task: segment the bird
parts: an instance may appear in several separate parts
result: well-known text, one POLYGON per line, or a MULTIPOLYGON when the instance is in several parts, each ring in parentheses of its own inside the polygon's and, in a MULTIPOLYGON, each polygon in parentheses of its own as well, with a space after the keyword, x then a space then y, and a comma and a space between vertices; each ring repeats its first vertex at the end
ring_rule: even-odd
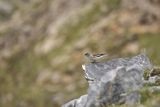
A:
POLYGON ((108 56, 107 54, 94 54, 94 55, 90 53, 86 52, 84 55, 91 63, 95 63, 99 60, 104 58, 108 56))

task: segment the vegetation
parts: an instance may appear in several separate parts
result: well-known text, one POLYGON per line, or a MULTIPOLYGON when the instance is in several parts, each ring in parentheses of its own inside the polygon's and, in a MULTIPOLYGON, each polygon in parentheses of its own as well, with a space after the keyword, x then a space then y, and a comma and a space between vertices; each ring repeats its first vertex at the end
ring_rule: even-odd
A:
MULTIPOLYGON (((148 54, 153 64, 158 65, 160 64, 160 53, 159 46, 160 34, 158 20, 159 16, 153 12, 153 13, 146 13, 143 9, 139 8, 139 10, 130 10, 127 6, 121 6, 127 2, 124 0, 99 0, 101 1, 93 0, 89 1, 83 0, 78 1, 70 0, 28 0, 29 1, 21 0, 0 0, 0 79, 0 107, 58 107, 66 102, 78 97, 81 95, 86 93, 87 87, 87 82, 83 75, 83 71, 81 68, 82 63, 85 63, 83 56, 84 52, 89 51, 95 53, 108 52, 112 58, 139 54, 141 49, 146 48, 148 54), (146 21, 144 24, 142 20, 146 21), (147 14, 147 17, 143 15, 147 14)), ((142 89, 142 104, 137 106, 145 105, 147 107, 151 107, 159 103, 160 99, 160 93, 149 93, 142 89)), ((150 5, 159 9, 156 2, 151 0, 150 5)), ((116 106, 118 105, 112 105, 115 107, 122 107, 126 105, 116 106)))

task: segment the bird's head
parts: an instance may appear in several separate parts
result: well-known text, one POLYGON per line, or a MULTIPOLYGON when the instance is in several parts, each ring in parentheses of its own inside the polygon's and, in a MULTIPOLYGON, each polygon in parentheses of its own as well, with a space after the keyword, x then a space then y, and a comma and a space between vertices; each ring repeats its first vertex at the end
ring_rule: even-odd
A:
POLYGON ((84 55, 88 57, 89 55, 90 57, 90 53, 86 52, 84 55))

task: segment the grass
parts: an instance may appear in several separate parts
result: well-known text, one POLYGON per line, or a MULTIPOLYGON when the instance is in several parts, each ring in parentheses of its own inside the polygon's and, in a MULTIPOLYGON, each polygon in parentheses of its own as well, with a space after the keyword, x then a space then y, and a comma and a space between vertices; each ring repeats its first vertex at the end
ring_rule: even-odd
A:
POLYGON ((142 48, 146 48, 147 53, 151 59, 151 60, 154 64, 155 65, 160 65, 160 54, 159 45, 160 35, 159 37, 160 33, 152 33, 154 34, 150 33, 145 33, 147 34, 142 34, 140 37, 140 43, 142 48))

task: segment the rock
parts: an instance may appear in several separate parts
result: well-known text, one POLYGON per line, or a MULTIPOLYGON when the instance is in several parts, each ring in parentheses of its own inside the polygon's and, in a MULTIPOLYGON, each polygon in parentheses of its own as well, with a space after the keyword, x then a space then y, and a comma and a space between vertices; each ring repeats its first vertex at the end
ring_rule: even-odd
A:
POLYGON ((86 95, 81 96, 79 99, 75 99, 62 106, 63 107, 85 107, 85 106, 87 99, 88 96, 86 95), (83 102, 83 103, 82 104, 82 102, 83 102))
POLYGON ((84 70, 86 79, 88 80, 89 86, 87 95, 85 95, 79 98, 80 99, 75 99, 68 103, 62 106, 63 107, 99 107, 108 105, 113 104, 123 104, 134 105, 135 103, 139 103, 140 97, 139 91, 143 86, 144 81, 143 76, 145 70, 147 69, 151 70, 153 67, 149 60, 149 59, 145 54, 141 54, 130 58, 120 58, 114 59, 110 61, 104 62, 100 62, 82 65, 82 67, 84 70))

